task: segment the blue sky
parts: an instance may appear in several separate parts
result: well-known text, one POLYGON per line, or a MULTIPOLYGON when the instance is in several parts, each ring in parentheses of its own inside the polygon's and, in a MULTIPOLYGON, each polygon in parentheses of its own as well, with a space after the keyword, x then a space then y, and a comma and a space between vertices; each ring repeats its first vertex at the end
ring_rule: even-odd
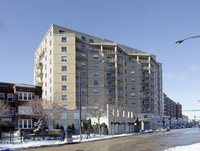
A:
MULTIPOLYGON (((24 0, 0 0, 0 67, 1 71, 0 77, 0 81, 5 82, 24 83, 33 84, 34 52, 45 34, 51 25, 55 24, 85 33, 102 38, 112 40, 118 43, 132 47, 153 54, 157 56, 157 60, 163 64, 163 91, 172 99, 179 102, 183 105, 183 109, 200 109, 200 103, 197 102, 200 98, 200 38, 185 41, 180 45, 175 45, 176 41, 192 36, 200 35, 200 1, 198 0, 108 0, 34 0, 30 1, 24 0)), ((200 118, 200 112, 182 112, 191 117, 195 115, 200 118)))

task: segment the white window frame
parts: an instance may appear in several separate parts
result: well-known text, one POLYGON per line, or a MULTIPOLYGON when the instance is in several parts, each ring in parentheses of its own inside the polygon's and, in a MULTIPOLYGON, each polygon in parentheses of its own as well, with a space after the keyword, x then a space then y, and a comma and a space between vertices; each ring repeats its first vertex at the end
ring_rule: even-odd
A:
POLYGON ((21 115, 31 115, 32 113, 32 107, 28 106, 18 106, 18 114, 21 115))
POLYGON ((67 71, 67 66, 62 66, 61 67, 61 71, 65 72, 66 71, 67 71), (66 70, 64 70, 63 71, 64 67, 66 67, 66 70))
POLYGON ((32 129, 33 126, 32 126, 32 119, 20 119, 18 120, 18 127, 19 129, 32 129), (24 124, 26 121, 27 127, 24 127, 25 125, 24 124), (22 127, 20 127, 20 120, 22 124, 22 127), (29 124, 31 125, 29 128, 29 124), (29 122, 31 122, 29 123, 29 122))
POLYGON ((67 91, 67 87, 68 89, 67 85, 62 85, 61 89, 62 87, 62 91, 67 91))
POLYGON ((61 113, 61 119, 67 120, 67 113, 65 112, 63 113, 61 113))
POLYGON ((67 52, 67 47, 66 46, 62 46, 61 48, 61 52, 67 52))
POLYGON ((32 100, 32 93, 23 92, 19 92, 18 95, 18 100, 21 101, 31 101, 32 100), (22 94, 22 99, 20 99, 20 94, 22 94), (26 96, 26 100, 25 98, 26 96), (29 99, 30 97, 31 99, 29 99), (30 96, 29 97, 29 95, 30 95, 30 96))

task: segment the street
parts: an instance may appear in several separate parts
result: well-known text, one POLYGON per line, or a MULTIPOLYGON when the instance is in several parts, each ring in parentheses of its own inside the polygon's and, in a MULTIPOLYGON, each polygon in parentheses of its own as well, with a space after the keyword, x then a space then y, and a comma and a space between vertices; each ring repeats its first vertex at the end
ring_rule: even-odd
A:
POLYGON ((131 151, 129 150, 138 151, 161 151, 165 149, 177 146, 187 145, 191 144, 198 143, 200 142, 200 129, 198 128, 189 128, 187 129, 182 129, 172 130, 169 132, 159 132, 146 134, 136 135, 118 138, 106 140, 92 142, 77 144, 64 145, 60 146, 46 147, 39 148, 25 149, 27 151, 35 151, 33 150, 42 151, 94 151, 131 151))

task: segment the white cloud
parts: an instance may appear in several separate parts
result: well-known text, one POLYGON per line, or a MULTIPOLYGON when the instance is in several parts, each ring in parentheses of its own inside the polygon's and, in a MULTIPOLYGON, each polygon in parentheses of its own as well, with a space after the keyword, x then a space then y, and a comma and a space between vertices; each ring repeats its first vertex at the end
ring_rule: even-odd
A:
POLYGON ((167 73, 163 75, 164 79, 177 80, 181 81, 186 79, 187 77, 187 75, 182 73, 183 74, 175 74, 167 73))
POLYGON ((194 65, 195 66, 192 66, 188 67, 188 70, 196 71, 199 70, 199 67, 194 65))

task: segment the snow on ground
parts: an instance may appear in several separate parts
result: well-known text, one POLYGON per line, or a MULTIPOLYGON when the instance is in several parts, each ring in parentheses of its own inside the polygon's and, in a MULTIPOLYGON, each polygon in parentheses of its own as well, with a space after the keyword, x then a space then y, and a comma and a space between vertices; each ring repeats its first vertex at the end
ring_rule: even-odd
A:
MULTIPOLYGON (((27 141, 23 143, 21 143, 21 139, 17 139, 19 140, 15 140, 15 143, 0 143, 0 151, 8 149, 9 150, 10 148, 10 150, 26 148, 33 147, 52 146, 55 145, 61 145, 67 143, 59 140, 40 140, 36 141, 32 140, 33 141, 27 141)), ((115 136, 111 135, 102 135, 100 139, 100 136, 98 135, 91 134, 91 138, 86 139, 86 135, 82 135, 82 142, 86 142, 98 140, 103 139, 107 139, 115 137, 115 138, 118 137, 133 135, 136 133, 130 133, 132 134, 128 134, 114 135, 115 136)), ((76 143, 80 142, 80 140, 79 135, 75 135, 74 137, 73 135, 73 139, 72 137, 74 143, 76 143)))
POLYGON ((198 144, 194 144, 185 146, 179 146, 172 148, 167 149, 164 151, 200 151, 200 143, 196 143, 198 144))

